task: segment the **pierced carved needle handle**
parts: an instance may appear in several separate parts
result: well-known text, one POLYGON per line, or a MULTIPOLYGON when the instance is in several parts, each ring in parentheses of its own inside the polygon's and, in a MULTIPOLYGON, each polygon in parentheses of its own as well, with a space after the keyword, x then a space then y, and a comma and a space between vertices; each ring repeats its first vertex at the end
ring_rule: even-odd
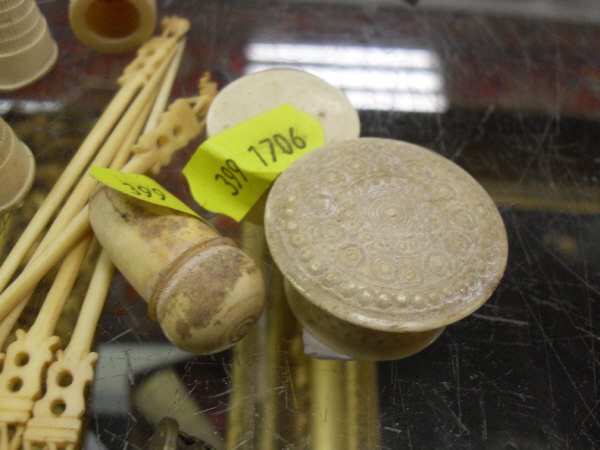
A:
POLYGON ((16 340, 8 346, 4 365, 0 374, 0 448, 18 449, 26 423, 30 416, 34 402, 41 394, 43 371, 54 358, 54 352, 60 344, 60 339, 52 334, 65 301, 74 283, 81 264, 88 249, 91 237, 80 243, 69 255, 63 263, 45 300, 41 310, 29 332, 20 329, 16 331, 16 340))
POLYGON ((96 326, 109 288, 113 270, 113 266, 106 253, 102 251, 84 299, 79 317, 69 344, 66 349, 57 351, 55 360, 48 369, 46 380, 46 394, 36 402, 33 408, 33 416, 28 422, 23 435, 24 449, 33 449, 37 446, 56 446, 56 448, 75 449, 79 441, 81 429, 81 419, 85 411, 85 389, 93 380, 93 368, 98 358, 97 353, 90 351, 96 326))

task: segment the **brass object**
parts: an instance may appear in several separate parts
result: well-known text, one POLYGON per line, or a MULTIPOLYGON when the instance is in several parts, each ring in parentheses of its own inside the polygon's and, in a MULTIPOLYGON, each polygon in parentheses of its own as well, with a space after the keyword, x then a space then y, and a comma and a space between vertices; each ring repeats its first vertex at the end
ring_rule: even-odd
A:
POLYGON ((299 448, 342 448, 352 450, 380 448, 379 421, 379 405, 376 362, 370 361, 339 361, 319 360, 304 354, 302 342, 302 328, 292 314, 283 294, 283 278, 265 251, 263 227, 244 221, 242 229, 242 247, 256 260, 264 260, 269 267, 269 302, 262 317, 251 332, 233 348, 231 383, 232 389, 228 412, 227 448, 254 448, 264 450, 290 447, 299 448))

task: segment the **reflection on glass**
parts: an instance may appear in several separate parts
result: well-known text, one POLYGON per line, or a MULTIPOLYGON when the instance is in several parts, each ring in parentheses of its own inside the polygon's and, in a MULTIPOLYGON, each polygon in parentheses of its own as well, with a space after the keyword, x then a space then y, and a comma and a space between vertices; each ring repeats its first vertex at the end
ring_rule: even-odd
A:
POLYGON ((417 69, 430 69, 438 65, 438 59, 431 50, 354 46, 343 46, 287 43, 255 43, 249 44, 246 50, 246 57, 251 61, 260 61, 264 62, 301 64, 316 63, 340 66, 356 66, 358 61, 361 67, 410 68, 417 69))
POLYGON ((33 100, 22 100, 0 99, 0 114, 5 114, 12 110, 16 110, 23 114, 35 114, 52 113, 60 111, 64 105, 58 101, 53 101, 45 100, 47 101, 33 100))
POLYGON ((245 52, 248 63, 245 69, 245 74, 275 67, 290 67, 306 71, 315 75, 344 91, 356 109, 422 112, 441 112, 447 109, 447 100, 444 94, 444 84, 439 68, 439 60, 436 54, 430 50, 394 48, 275 43, 255 42, 248 45, 245 52))

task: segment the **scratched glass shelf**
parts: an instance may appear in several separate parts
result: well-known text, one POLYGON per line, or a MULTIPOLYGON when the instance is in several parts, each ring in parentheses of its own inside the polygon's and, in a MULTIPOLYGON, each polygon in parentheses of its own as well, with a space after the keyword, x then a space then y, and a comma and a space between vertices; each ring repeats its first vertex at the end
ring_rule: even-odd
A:
MULTIPOLYGON (((600 28, 592 13, 586 21, 569 14, 549 17, 532 12, 455 9, 438 9, 425 3, 412 8, 400 2, 331 2, 316 8, 309 2, 185 1, 159 3, 159 13, 187 16, 193 24, 172 98, 191 95, 201 74, 208 69, 222 86, 247 72, 259 69, 284 54, 285 64, 311 68, 341 84, 359 109, 363 136, 391 137, 416 143, 448 157, 471 173, 488 191, 500 209, 509 237, 509 259, 505 276, 491 299, 471 316, 449 327, 433 345, 408 359, 386 362, 320 360, 303 354, 302 330, 286 305, 281 276, 266 249, 262 227, 199 211, 180 172, 201 139, 184 148, 156 179, 208 219, 224 234, 236 240, 261 263, 268 286, 268 307, 254 330, 231 350, 210 356, 193 356, 171 346, 147 314, 147 306, 119 274, 115 275, 96 335, 95 349, 100 356, 87 402, 85 448, 147 448, 162 417, 173 417, 183 433, 220 448, 592 448, 600 439, 600 398, 598 391, 600 316, 600 154, 598 147, 600 65, 597 46, 600 28), (377 66, 382 48, 388 64, 411 60, 413 68, 393 67, 394 76, 377 66)), ((69 31, 65 8, 49 2, 40 5, 60 48, 58 64, 48 76, 29 88, 0 96, 1 114, 33 151, 38 165, 33 189, 21 209, 0 218, 2 250, 4 256, 115 91, 114 81, 132 55, 100 55, 79 44, 69 31)), ((68 343, 90 269, 86 266, 55 331, 68 343)), ((19 322, 27 330, 40 303, 33 299, 19 322)), ((38 295, 49 285, 42 283, 38 295)))

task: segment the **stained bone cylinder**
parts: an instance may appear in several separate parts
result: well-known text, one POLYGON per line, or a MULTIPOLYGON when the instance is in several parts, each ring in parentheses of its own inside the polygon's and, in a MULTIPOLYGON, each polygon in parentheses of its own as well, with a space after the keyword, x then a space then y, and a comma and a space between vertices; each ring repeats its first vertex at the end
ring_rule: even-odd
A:
POLYGON ((242 251, 230 240, 222 237, 208 225, 197 218, 138 200, 103 186, 95 192, 90 202, 90 221, 97 238, 116 266, 136 290, 149 304, 149 315, 159 322, 166 336, 177 346, 193 353, 213 353, 228 348, 244 336, 260 315, 264 307, 265 289, 262 272, 252 259, 242 251))

